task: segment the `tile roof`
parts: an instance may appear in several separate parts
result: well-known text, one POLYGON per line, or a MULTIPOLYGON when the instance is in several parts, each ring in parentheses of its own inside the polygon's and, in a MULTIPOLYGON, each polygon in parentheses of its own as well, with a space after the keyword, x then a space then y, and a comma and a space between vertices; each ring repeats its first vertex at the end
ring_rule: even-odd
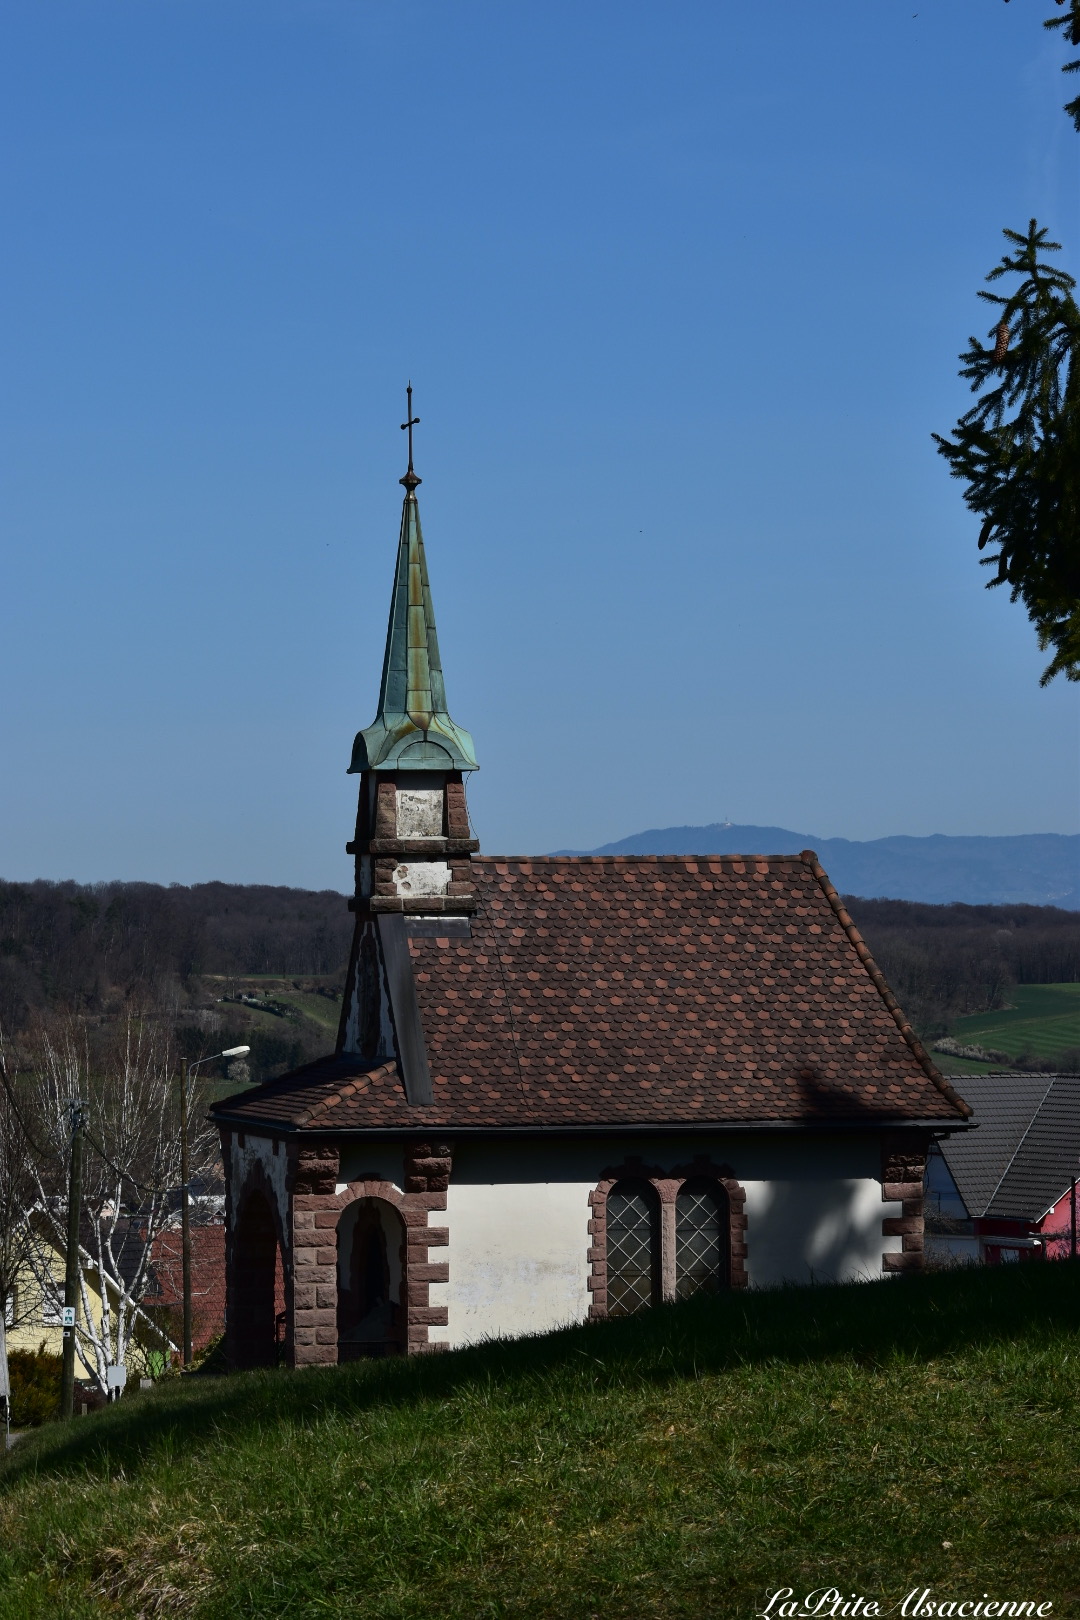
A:
POLYGON ((353 1056, 329 1057, 217 1105, 214 1113, 242 1125, 327 1131, 384 1128, 549 1127, 928 1119, 959 1124, 969 1110, 934 1067, 906 1022, 815 856, 474 858, 471 866, 479 904, 469 938, 412 938, 409 945, 436 1098, 431 1107, 409 1107, 394 1063, 368 1065, 353 1056))
POLYGON ((973 1075, 964 1079, 965 1099, 974 1107, 974 1122, 979 1128, 941 1142, 942 1152, 970 1216, 1038 1220, 1063 1196, 1080 1167, 1080 1076, 1019 1074, 973 1075))

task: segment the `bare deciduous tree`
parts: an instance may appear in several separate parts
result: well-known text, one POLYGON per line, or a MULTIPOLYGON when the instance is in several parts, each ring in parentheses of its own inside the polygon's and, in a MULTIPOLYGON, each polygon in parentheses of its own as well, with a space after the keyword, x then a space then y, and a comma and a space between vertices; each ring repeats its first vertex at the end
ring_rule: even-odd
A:
POLYGON ((19 1290, 28 1273, 31 1236, 27 1215, 35 1192, 26 1120, 33 1101, 15 1066, 9 1065, 3 1043, 0 1038, 0 1396, 9 1401, 10 1390, 7 1354, 7 1329, 18 1326, 31 1304, 31 1296, 19 1290))
MULTIPOLYGON (((75 1023, 43 1031, 33 1044, 35 1109, 50 1156, 46 1163, 30 1160, 33 1186, 34 1269, 42 1277, 55 1274, 55 1255, 64 1251, 67 1231, 67 1170, 72 1106, 79 1103, 84 1124, 80 1289, 76 1346, 78 1357, 92 1382, 105 1391, 108 1366, 127 1363, 134 1348, 155 1338, 155 1327, 144 1307, 153 1250, 164 1230, 176 1221, 180 1181, 179 1090, 168 1044, 151 1021, 132 1018, 109 1053, 91 1063, 84 1035, 75 1023)), ((213 1177, 217 1164, 216 1143, 189 1098, 191 1179, 213 1177)))

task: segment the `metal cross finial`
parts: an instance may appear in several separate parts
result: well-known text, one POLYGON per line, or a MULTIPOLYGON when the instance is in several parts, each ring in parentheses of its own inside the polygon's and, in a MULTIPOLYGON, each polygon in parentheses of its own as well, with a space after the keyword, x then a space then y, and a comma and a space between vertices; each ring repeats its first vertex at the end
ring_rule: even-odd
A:
POLYGON ((412 430, 414 426, 419 424, 420 419, 412 415, 412 386, 410 381, 407 386, 407 422, 400 425, 401 429, 408 432, 408 473, 413 473, 413 437, 412 430))

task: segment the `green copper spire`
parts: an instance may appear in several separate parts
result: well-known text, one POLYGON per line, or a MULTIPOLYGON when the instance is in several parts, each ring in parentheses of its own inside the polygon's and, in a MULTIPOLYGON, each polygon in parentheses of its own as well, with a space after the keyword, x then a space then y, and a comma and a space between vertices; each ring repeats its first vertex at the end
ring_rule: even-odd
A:
POLYGON ((406 488, 378 709, 375 721, 356 736, 349 772, 401 770, 468 771, 478 769, 472 737, 453 722, 448 712, 416 493, 420 480, 412 469, 411 384, 409 390, 409 469, 400 481, 406 488))

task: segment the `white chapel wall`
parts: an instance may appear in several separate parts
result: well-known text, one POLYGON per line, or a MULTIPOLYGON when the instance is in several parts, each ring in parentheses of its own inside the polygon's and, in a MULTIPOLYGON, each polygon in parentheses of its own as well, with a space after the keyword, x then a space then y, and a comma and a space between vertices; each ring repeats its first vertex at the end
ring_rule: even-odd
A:
POLYGON ((880 1279, 883 1254, 901 1251, 901 1237, 882 1237, 882 1219, 902 1213, 900 1204, 882 1202, 878 1137, 798 1137, 777 1133, 775 1137, 734 1135, 676 1141, 670 1138, 532 1143, 457 1143, 445 1214, 450 1246, 439 1254, 449 1262, 449 1282, 429 1286, 429 1303, 448 1307, 448 1326, 431 1328, 430 1339, 456 1346, 485 1338, 543 1332, 585 1318, 589 1307, 589 1196, 600 1178, 633 1155, 666 1171, 701 1154, 730 1167, 746 1193, 748 1273, 751 1286, 880 1279))
POLYGON ((448 1306, 449 1326, 431 1328, 429 1339, 457 1346, 490 1337, 540 1333, 584 1319, 588 1311, 590 1195, 596 1182, 573 1149, 562 1149, 556 1144, 459 1144, 455 1152, 445 1215, 437 1217, 449 1228, 449 1248, 437 1252, 449 1262, 449 1283, 429 1285, 430 1304, 448 1306))

